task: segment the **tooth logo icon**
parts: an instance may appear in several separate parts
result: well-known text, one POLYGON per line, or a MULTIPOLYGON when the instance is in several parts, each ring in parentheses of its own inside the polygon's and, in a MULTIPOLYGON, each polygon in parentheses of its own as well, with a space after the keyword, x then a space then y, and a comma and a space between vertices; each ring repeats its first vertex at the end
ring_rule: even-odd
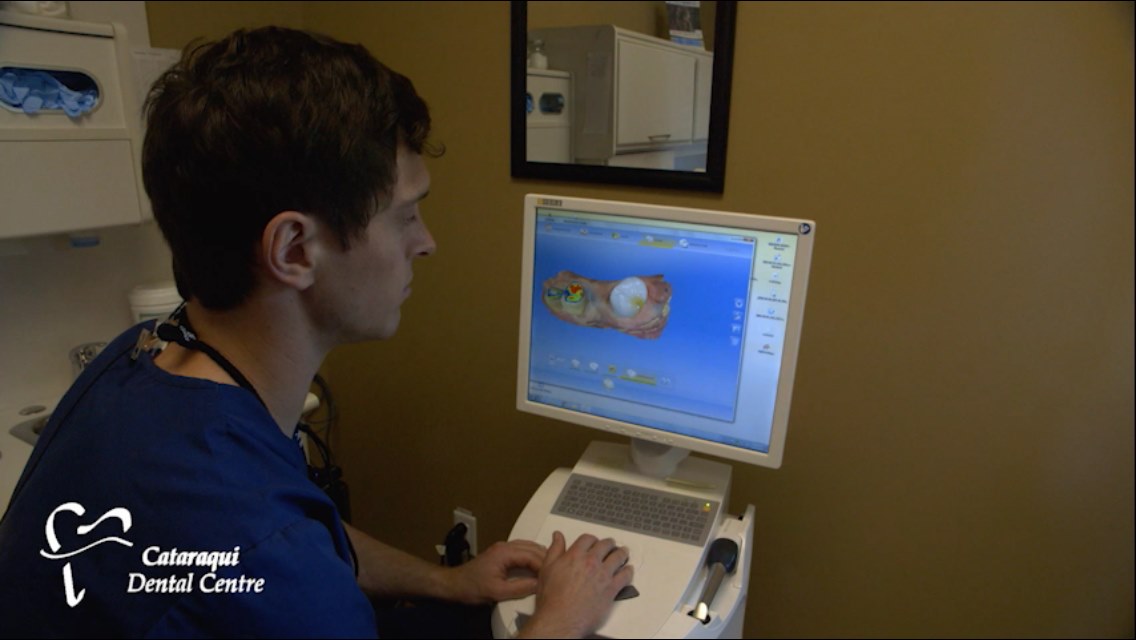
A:
MULTIPOLYGON (((51 560, 70 558, 106 542, 113 542, 129 547, 133 546, 132 542, 116 536, 110 536, 99 539, 76 550, 68 552, 61 552, 62 546, 56 533, 55 518, 61 512, 69 512, 81 517, 87 512, 82 505, 76 502, 69 502, 61 505, 51 512, 46 521, 45 528, 45 536, 51 551, 40 549, 40 555, 51 560)), ((75 533, 84 537, 106 520, 115 519, 121 523, 124 535, 132 527, 132 515, 126 508, 118 507, 109 510, 92 523, 75 527, 75 533)), ((67 604, 73 608, 81 602, 85 595, 85 588, 76 592, 71 562, 67 562, 62 569, 67 604)))

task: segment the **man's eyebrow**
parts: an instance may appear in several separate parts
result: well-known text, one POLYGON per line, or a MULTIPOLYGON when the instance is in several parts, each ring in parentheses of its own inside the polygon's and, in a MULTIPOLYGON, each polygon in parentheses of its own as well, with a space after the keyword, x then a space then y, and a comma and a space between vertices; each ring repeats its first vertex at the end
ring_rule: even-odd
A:
POLYGON ((388 208, 399 208, 411 206, 417 204, 428 196, 430 192, 429 189, 427 189, 417 196, 408 198, 400 202, 398 201, 392 201, 388 208))

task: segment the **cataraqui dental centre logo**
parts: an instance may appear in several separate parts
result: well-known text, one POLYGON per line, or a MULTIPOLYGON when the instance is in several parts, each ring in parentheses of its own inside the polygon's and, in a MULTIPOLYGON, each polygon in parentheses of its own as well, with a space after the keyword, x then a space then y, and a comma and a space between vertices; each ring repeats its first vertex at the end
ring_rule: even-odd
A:
MULTIPOLYGON (((196 571, 174 575, 153 576, 140 572, 128 571, 126 577, 126 593, 191 593, 196 590, 209 594, 263 592, 266 579, 245 576, 233 577, 218 577, 217 572, 220 567, 236 567, 240 562, 240 546, 222 551, 187 551, 174 548, 164 550, 158 546, 148 546, 141 552, 140 563, 146 567, 197 567, 206 570, 198 579, 196 571)), ((64 552, 56 528, 56 516, 65 511, 79 517, 86 515, 86 509, 77 502, 66 502, 52 511, 45 522, 45 535, 50 551, 41 548, 40 555, 50 560, 67 560, 62 569, 66 602, 71 609, 81 603, 86 593, 86 589, 76 590, 76 581, 70 558, 89 551, 105 543, 114 543, 130 548, 134 548, 134 543, 118 535, 111 535, 95 540, 76 549, 64 552)), ((77 524, 73 530, 76 536, 86 536, 105 521, 114 520, 120 523, 123 536, 134 526, 131 512, 124 507, 115 507, 107 511, 91 524, 77 524)))

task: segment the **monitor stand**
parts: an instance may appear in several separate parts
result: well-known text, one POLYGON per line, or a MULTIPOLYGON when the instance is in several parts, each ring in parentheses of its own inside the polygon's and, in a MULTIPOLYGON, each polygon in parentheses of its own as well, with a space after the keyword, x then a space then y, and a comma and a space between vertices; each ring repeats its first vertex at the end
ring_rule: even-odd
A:
POLYGON ((646 476, 665 479, 674 476, 680 463, 689 456, 689 450, 641 439, 631 438, 630 456, 636 468, 641 473, 646 476))
MULTIPOLYGON (((618 544, 629 547, 635 577, 632 582, 640 596, 616 602, 606 622, 597 631, 597 636, 619 638, 741 638, 752 558, 754 507, 749 504, 741 517, 727 514, 732 467, 652 442, 624 444, 597 441, 591 443, 573 468, 555 469, 533 495, 515 523, 509 539, 526 539, 549 545, 553 530, 562 532, 570 545, 582 532, 615 539, 618 544), (662 539, 553 514, 552 510, 564 487, 573 473, 701 499, 718 505, 710 532, 703 546, 662 539), (692 616, 710 572, 704 563, 709 545, 718 538, 734 539, 740 549, 737 570, 724 579, 710 608, 710 619, 704 624, 692 616)), ((530 597, 499 603, 492 614, 493 632, 496 638, 514 637, 534 610, 536 598, 530 597)))

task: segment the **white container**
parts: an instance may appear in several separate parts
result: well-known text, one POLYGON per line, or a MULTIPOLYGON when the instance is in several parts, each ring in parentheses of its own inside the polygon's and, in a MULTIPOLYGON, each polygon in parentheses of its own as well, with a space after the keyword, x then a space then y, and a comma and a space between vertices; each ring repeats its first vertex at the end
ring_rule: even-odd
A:
POLYGON ((129 299, 134 322, 136 323, 155 318, 166 319, 183 301, 177 291, 176 285, 171 281, 135 286, 129 294, 129 299))
POLYGON ((548 68, 548 59, 543 49, 544 44, 542 40, 536 40, 534 43, 533 50, 528 59, 528 67, 534 69, 543 70, 548 68))

